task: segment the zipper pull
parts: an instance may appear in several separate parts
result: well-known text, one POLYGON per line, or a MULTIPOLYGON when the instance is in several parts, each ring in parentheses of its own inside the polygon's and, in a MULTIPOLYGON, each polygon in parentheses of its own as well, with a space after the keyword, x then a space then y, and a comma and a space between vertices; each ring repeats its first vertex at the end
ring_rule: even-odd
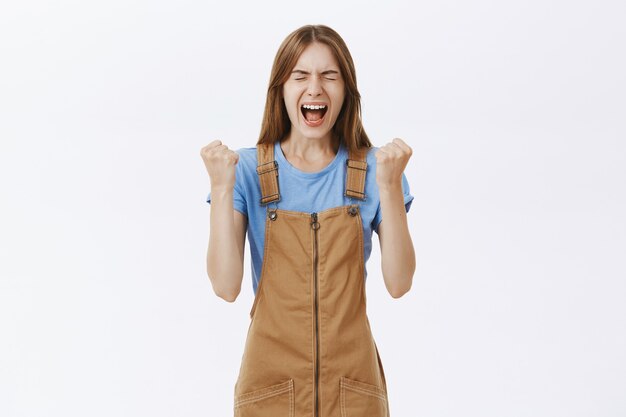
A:
POLYGON ((315 212, 311 213, 311 228, 315 230, 319 229, 320 225, 318 222, 317 218, 317 214, 318 213, 315 212))

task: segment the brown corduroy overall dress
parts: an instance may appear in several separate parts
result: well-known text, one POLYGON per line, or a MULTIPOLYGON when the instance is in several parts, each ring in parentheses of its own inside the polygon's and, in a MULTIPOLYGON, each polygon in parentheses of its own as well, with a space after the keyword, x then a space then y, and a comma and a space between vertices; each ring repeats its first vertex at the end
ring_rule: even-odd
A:
MULTIPOLYGON (((234 391, 234 417, 389 417, 386 381, 382 364, 366 313, 366 304, 362 221, 358 204, 349 204, 311 213, 266 207, 264 254, 260 281, 250 313, 250 322, 239 374, 234 391)), ((278 165, 274 159, 274 144, 257 145, 258 164, 257 169, 261 187, 261 205, 279 201, 278 165)), ((345 196, 363 199, 367 164, 366 160, 367 148, 350 154, 346 164, 345 196)))

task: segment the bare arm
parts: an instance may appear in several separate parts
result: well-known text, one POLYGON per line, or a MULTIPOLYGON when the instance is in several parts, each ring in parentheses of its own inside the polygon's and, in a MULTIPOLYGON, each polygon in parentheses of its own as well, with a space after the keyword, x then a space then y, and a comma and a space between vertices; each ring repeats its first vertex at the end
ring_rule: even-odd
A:
POLYGON ((234 302, 240 292, 243 275, 243 271, 245 240, 247 225, 247 217, 238 211, 233 209, 233 190, 211 189, 211 203, 209 241, 207 255, 207 273, 211 281, 214 292, 226 301, 234 302))
POLYGON ((211 183, 211 203, 209 240, 206 261, 207 272, 215 294, 227 301, 233 302, 240 292, 243 273, 243 267, 246 229, 247 229, 247 217, 233 208, 233 198, 236 166, 240 156, 218 140, 216 140, 201 149, 201 155, 207 169, 211 183))
POLYGON ((399 298, 410 290, 416 265, 414 249, 408 227, 407 218, 401 184, 388 189, 380 189, 380 200, 382 215, 382 219, 378 227, 378 232, 381 251, 381 264, 384 281, 388 292, 395 298, 399 298))
POLYGON ((378 227, 378 232, 381 251, 381 267, 386 288, 393 298, 399 298, 410 290, 416 265, 414 249, 408 226, 402 187, 402 178, 403 172, 412 153, 411 149, 402 139, 396 138, 393 141, 380 148, 376 154, 377 163, 376 178, 379 191, 382 219, 378 227))

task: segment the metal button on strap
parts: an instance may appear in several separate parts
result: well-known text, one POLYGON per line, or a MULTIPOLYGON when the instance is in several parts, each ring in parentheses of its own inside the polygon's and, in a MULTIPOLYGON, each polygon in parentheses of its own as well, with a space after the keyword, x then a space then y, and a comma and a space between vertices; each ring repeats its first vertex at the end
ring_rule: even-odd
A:
POLYGON ((276 220, 277 216, 276 210, 275 209, 273 210, 268 210, 268 215, 269 219, 273 221, 276 220))
POLYGON ((348 211, 351 216, 355 216, 356 215, 358 211, 358 207, 356 206, 351 206, 348 211))

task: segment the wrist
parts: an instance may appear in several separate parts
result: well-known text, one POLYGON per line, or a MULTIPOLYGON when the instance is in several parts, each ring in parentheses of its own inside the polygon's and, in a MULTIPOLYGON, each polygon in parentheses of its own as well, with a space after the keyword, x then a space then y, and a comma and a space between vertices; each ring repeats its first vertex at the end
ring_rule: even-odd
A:
POLYGON ((381 194, 393 194, 398 193, 402 194, 402 185, 401 181, 385 184, 379 184, 378 186, 380 195, 381 194))
POLYGON ((233 193, 233 187, 223 186, 212 186, 211 189, 211 198, 214 199, 219 198, 232 197, 233 193))

